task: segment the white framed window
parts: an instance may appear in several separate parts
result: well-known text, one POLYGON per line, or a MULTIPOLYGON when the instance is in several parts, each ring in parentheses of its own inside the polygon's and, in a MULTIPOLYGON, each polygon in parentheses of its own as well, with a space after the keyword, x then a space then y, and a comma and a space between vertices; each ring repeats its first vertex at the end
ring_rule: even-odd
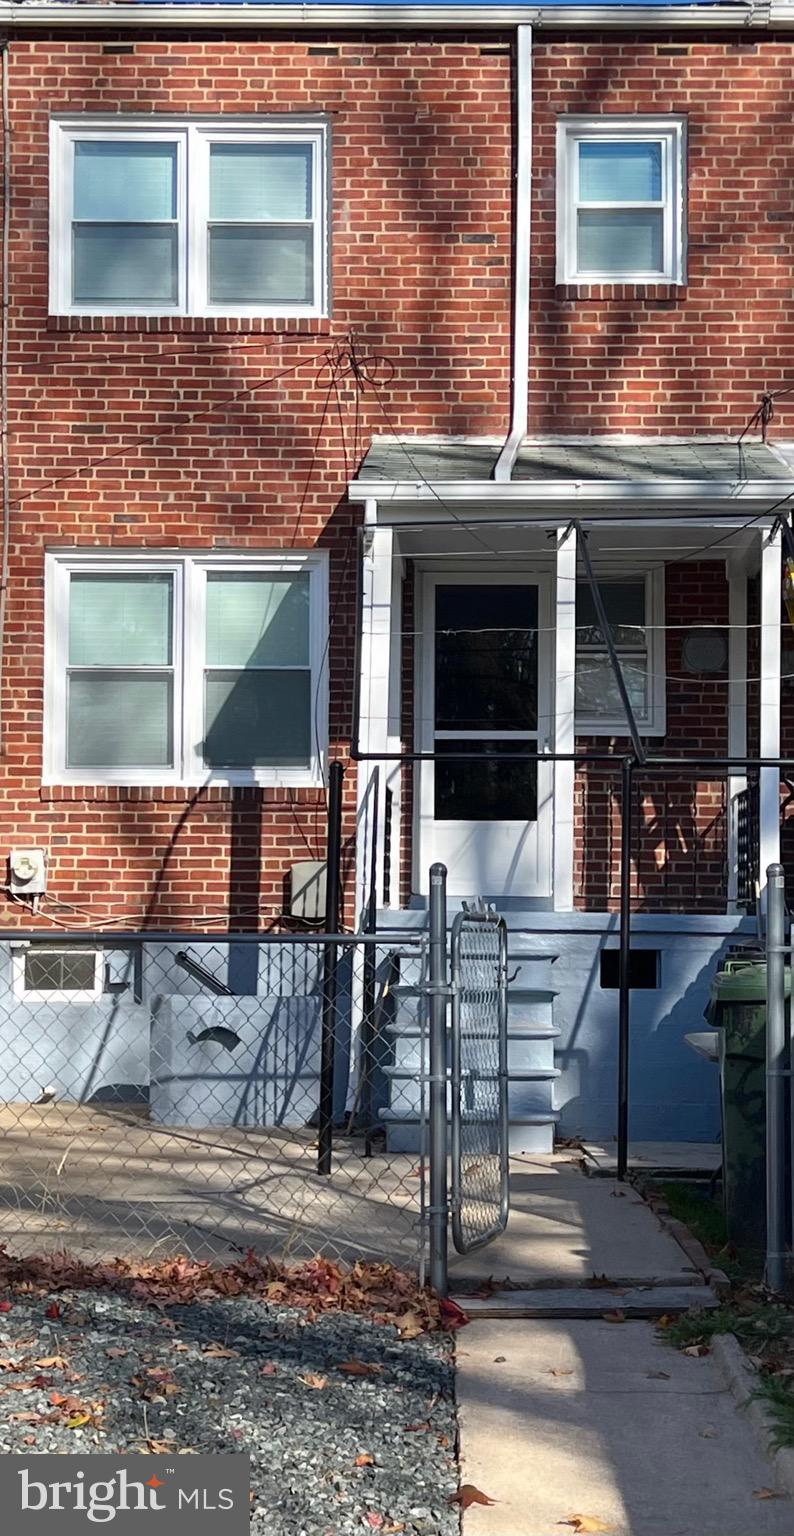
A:
POLYGON ((557 282, 568 284, 646 282, 684 283, 685 279, 685 118, 618 117, 609 115, 592 118, 559 118, 557 129, 557 282))
POLYGON ((85 118, 52 121, 50 139, 50 311, 55 314, 313 316, 327 313, 329 152, 327 123, 319 119, 197 120, 122 118, 85 118))
POLYGON ((110 554, 98 551, 46 556, 44 782, 95 784, 254 784, 296 786, 322 784, 327 741, 328 562, 326 552, 247 552, 243 554, 110 554))
POLYGON ((100 997, 104 990, 104 956, 102 951, 79 946, 31 944, 12 946, 12 979, 14 995, 29 1002, 48 1003, 91 1003, 100 997))
MULTIPOLYGON (((659 570, 642 577, 621 577, 619 573, 606 577, 597 576, 612 637, 637 723, 644 735, 664 735, 665 720, 664 572, 659 570)), ((590 735, 627 735, 627 725, 607 647, 598 620, 589 582, 577 580, 576 620, 577 632, 575 694, 576 731, 590 735)))

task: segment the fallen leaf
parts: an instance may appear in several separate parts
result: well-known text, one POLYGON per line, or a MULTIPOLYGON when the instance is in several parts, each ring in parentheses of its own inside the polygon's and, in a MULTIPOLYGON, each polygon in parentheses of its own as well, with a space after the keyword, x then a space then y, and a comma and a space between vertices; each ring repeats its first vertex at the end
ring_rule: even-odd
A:
POLYGON ((364 1453, 355 1458, 355 1466, 359 1467, 372 1466, 375 1464, 372 1455, 364 1453))
POLYGON ((417 1312, 408 1312, 398 1319, 397 1327, 401 1338, 409 1340, 421 1336, 425 1331, 425 1322, 417 1312))
POLYGON ((665 1330, 671 1326, 675 1320, 673 1316, 669 1314, 663 1314, 656 1322, 656 1327, 661 1330, 665 1330))
POLYGON ((412 1423, 406 1426, 406 1432, 412 1433, 419 1432, 426 1432, 430 1430, 431 1426, 429 1421, 424 1421, 412 1423))
POLYGON ((176 1441, 172 1440, 148 1439, 146 1446, 146 1450, 149 1454, 166 1455, 174 1453, 176 1445, 176 1441))
POLYGON ((546 1373, 556 1377, 561 1377, 570 1376, 574 1374, 573 1368, 550 1368, 546 1373))
POLYGON ((709 1346, 704 1343, 689 1345, 683 1349, 683 1353, 690 1357, 699 1358, 709 1354, 709 1346))
POLYGON ((57 1319, 61 1317, 61 1309, 59 1303, 52 1301, 46 1309, 46 1316, 50 1319, 57 1319))
POLYGON ((646 1374, 648 1379, 659 1379, 670 1380, 670 1373, 660 1370, 658 1371, 651 1371, 646 1374))
POLYGON ((760 1500, 765 1500, 781 1498, 783 1495, 774 1489, 767 1487, 763 1487, 753 1491, 753 1498, 760 1500))
POLYGON ((262 1366, 260 1371, 260 1375, 265 1376, 275 1376, 277 1373, 277 1368, 273 1362, 268 1362, 262 1366))
POLYGON ((373 1529, 379 1530, 383 1528, 385 1524, 385 1518, 381 1513, 370 1511, 366 1517, 367 1524, 373 1529))
POLYGON ((439 1303, 439 1308, 441 1324, 443 1328, 450 1331, 455 1330, 468 1324, 470 1319, 467 1313, 453 1300, 447 1297, 441 1297, 439 1303))
POLYGON ((108 1358, 115 1359, 124 1358, 128 1355, 129 1351, 120 1347, 111 1347, 106 1349, 105 1353, 108 1358))
POLYGON ((442 1449, 448 1449, 450 1446, 450 1439, 448 1435, 444 1434, 439 1434, 437 1437, 437 1442, 442 1449))
POLYGON ((19 1411, 8 1414, 8 1422, 15 1422, 33 1424, 41 1424, 44 1420, 44 1415, 38 1412, 32 1411, 19 1411))
POLYGON ((85 1412, 76 1414, 67 1421, 66 1427, 70 1429, 75 1429, 80 1428, 91 1422, 91 1415, 85 1412))
POLYGON ((603 1320, 614 1324, 626 1322, 626 1313, 622 1310, 618 1309, 602 1314, 603 1320))
POLYGON ((222 1358, 226 1359, 239 1358, 240 1352, 216 1343, 213 1343, 204 1347, 202 1353, 204 1357, 213 1358, 222 1358))
POLYGON ((322 1390, 327 1386, 328 1382, 326 1377, 316 1373, 307 1373, 307 1375, 298 1378, 304 1385, 317 1390, 322 1390))
POLYGON ((383 1367, 377 1363, 371 1362, 363 1362, 355 1360, 351 1360, 340 1364, 337 1368, 341 1372, 355 1376, 372 1376, 382 1374, 383 1367))
POLYGON ((57 1355, 42 1357, 34 1360, 33 1364, 37 1367, 44 1369, 64 1369, 69 1364, 63 1356, 57 1355))
POLYGON ((472 1484, 463 1484, 455 1494, 450 1495, 447 1501, 450 1507, 457 1504, 464 1511, 475 1504, 487 1506, 495 1505, 496 1501, 472 1484))
POLYGON ((9 1313, 12 1309, 12 1303, 7 1300, 2 1300, 0 1303, 0 1313, 9 1313))
POLYGON ((577 1533, 610 1533, 613 1528, 600 1521, 596 1516, 574 1514, 566 1520, 558 1522, 558 1524, 569 1526, 577 1533))
POLYGON ((30 1446, 37 1444, 37 1437, 32 1434, 23 1437, 23 1444, 30 1446))
POLYGON ((23 1369, 23 1365, 10 1358, 0 1358, 0 1371, 8 1371, 19 1372, 23 1369))

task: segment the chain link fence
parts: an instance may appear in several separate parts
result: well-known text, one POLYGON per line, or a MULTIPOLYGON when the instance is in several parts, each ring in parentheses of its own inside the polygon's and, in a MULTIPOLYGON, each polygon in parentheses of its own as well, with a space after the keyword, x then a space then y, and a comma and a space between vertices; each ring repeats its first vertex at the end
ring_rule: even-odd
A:
POLYGON ((426 1136, 426 941, 420 937, 65 933, 56 938, 33 930, 0 936, 0 1242, 16 1255, 62 1249, 84 1258, 160 1259, 177 1252, 220 1262, 249 1248, 281 1258, 388 1259, 404 1267, 422 1267, 426 1136), (317 1124, 323 1062, 331 1126, 317 1124), (318 1139, 330 1135, 330 1172, 318 1173, 318 1139))
POLYGON ((506 1000, 507 931, 504 921, 489 911, 464 911, 455 918, 452 929, 451 1149, 452 1235, 455 1246, 461 1254, 484 1245, 504 1229, 508 1216, 508 1171, 507 1025, 506 1000))

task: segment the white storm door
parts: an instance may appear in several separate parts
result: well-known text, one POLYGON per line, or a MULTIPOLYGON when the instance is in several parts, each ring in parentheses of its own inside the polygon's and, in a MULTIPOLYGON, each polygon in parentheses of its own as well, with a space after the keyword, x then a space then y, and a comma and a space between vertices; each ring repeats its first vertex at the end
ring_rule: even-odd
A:
POLYGON ((435 753, 435 760, 418 765, 418 863, 415 889, 427 891, 429 865, 438 860, 447 866, 450 895, 491 899, 551 897, 552 764, 538 760, 549 738, 552 695, 549 584, 528 576, 491 572, 475 577, 433 572, 422 575, 417 737, 420 750, 435 753))

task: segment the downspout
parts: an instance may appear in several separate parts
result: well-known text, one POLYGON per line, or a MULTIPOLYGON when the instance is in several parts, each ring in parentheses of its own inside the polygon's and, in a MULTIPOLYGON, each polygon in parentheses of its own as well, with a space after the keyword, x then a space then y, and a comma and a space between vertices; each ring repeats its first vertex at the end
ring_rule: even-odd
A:
POLYGON ((529 358, 531 209, 532 171, 532 28, 528 24, 517 27, 516 56, 516 169, 513 274, 512 382, 511 387, 512 403, 510 429, 493 471, 493 479, 498 482, 511 481, 515 460, 528 428, 528 380, 529 358))

